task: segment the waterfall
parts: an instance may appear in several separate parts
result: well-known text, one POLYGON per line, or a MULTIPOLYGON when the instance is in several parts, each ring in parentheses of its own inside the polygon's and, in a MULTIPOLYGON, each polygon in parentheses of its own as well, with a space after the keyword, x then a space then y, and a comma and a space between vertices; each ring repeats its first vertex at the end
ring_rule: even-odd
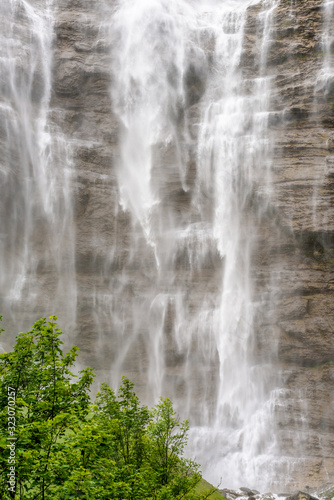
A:
POLYGON ((321 45, 324 54, 323 63, 318 80, 320 80, 324 86, 325 90, 325 93, 333 92, 334 69, 333 58, 332 51, 333 53, 334 33, 333 27, 334 9, 334 2, 331 0, 325 0, 323 4, 323 28, 321 45))
POLYGON ((252 285, 251 264, 261 211, 265 210, 270 194, 271 146, 267 131, 270 112, 270 77, 266 72, 266 54, 270 44, 270 26, 276 2, 265 1, 257 17, 259 44, 258 74, 253 79, 243 75, 240 64, 244 46, 244 30, 249 2, 198 2, 151 0, 139 2, 121 1, 112 21, 112 35, 115 42, 112 95, 113 107, 121 125, 121 133, 117 172, 122 209, 131 213, 132 225, 128 271, 123 267, 123 281, 127 287, 132 280, 133 261, 138 254, 150 254, 150 282, 139 295, 133 296, 128 308, 127 327, 117 370, 113 367, 114 377, 118 378, 125 368, 128 354, 145 330, 148 373, 142 373, 142 384, 146 385, 148 400, 165 393, 174 398, 181 413, 196 423, 191 430, 189 452, 200 460, 206 477, 216 483, 223 474, 225 486, 237 486, 241 483, 266 487, 271 481, 273 454, 276 444, 271 432, 277 380, 270 372, 270 356, 264 359, 256 355, 255 311, 261 308, 261 297, 256 297, 252 285), (199 104, 189 102, 188 85, 192 81, 197 87, 207 86, 199 104), (176 213, 172 200, 178 197, 182 204, 183 213, 176 213), (196 130, 189 129, 190 112, 196 115, 196 130))
MULTIPOLYGON (((322 30, 319 49, 321 56, 321 65, 315 77, 314 92, 314 112, 319 128, 327 123, 322 124, 322 116, 326 116, 326 111, 328 108, 332 109, 333 104, 332 102, 334 90, 334 62, 333 57, 334 35, 334 2, 330 0, 324 0, 322 6, 322 30)), ((333 155, 328 155, 322 172, 319 172, 314 182, 312 206, 313 206, 313 228, 317 231, 321 227, 324 232, 328 232, 331 226, 331 200, 330 196, 323 195, 323 187, 327 176, 330 176, 333 168, 333 155), (320 206, 324 213, 320 216, 320 206)))
MULTIPOLYGON (((273 478, 271 468, 274 460, 275 438, 269 432, 273 425, 273 408, 276 397, 274 388, 278 381, 270 372, 269 359, 258 358, 256 354, 256 330, 254 318, 257 309, 261 308, 261 297, 257 296, 252 283, 251 268, 259 222, 258 211, 264 211, 270 192, 271 145, 268 136, 268 127, 270 99, 270 78, 266 73, 266 53, 270 45, 270 28, 275 2, 263 2, 263 9, 257 17, 257 29, 261 31, 258 75, 253 79, 244 78, 240 69, 240 59, 244 43, 243 34, 246 12, 242 9, 224 9, 219 17, 214 11, 212 20, 218 21, 215 27, 216 47, 214 58, 216 74, 212 82, 212 92, 208 92, 203 114, 199 144, 199 170, 196 203, 202 212, 208 201, 201 196, 209 185, 213 186, 213 216, 210 226, 212 242, 224 262, 220 294, 220 302, 213 312, 213 323, 214 339, 219 358, 219 378, 214 420, 210 429, 205 425, 192 430, 196 453, 207 458, 207 475, 213 481, 221 475, 233 487, 243 482, 265 488, 273 478), (254 206, 254 198, 260 193, 259 178, 262 178, 262 194, 254 206)), ((201 333, 205 335, 205 325, 201 333)))
POLYGON ((33 3, 25 0, 11 0, 0 5, 1 21, 0 66, 1 75, 0 92, 1 142, 0 188, 1 192, 1 246, 0 251, 2 311, 8 326, 13 321, 16 328, 29 327, 36 318, 36 309, 42 317, 57 310, 65 311, 62 320, 72 326, 75 322, 76 292, 74 272, 74 234, 71 211, 72 204, 69 183, 71 172, 71 162, 70 151, 62 134, 50 118, 51 77, 53 26, 52 2, 48 0, 33 3))
MULTIPOLYGON (((78 344, 82 363, 96 367, 98 382, 105 380, 117 388, 124 374, 134 381, 140 399, 151 406, 159 396, 170 396, 181 419, 190 419, 188 454, 201 464, 204 478, 231 488, 246 486, 263 490, 289 487, 310 457, 307 439, 321 440, 312 425, 318 424, 307 402, 311 391, 302 386, 308 375, 302 343, 314 326, 329 300, 330 283, 312 312, 309 305, 325 281, 325 269, 308 262, 300 241, 317 231, 325 236, 330 232, 333 155, 327 155, 325 167, 318 159, 333 151, 329 108, 333 103, 333 1, 324 0, 322 33, 313 33, 321 16, 320 10, 295 0, 182 0, 5 0, 0 5, 0 267, 1 305, 6 331, 12 334, 29 327, 41 317, 57 314, 69 342, 78 344), (316 131, 305 160, 304 149, 313 125, 316 131), (303 65, 309 56, 314 63, 309 74, 303 65), (305 84, 307 99, 298 94, 305 84), (306 18, 315 15, 306 31, 306 18), (297 359, 289 357, 289 347, 297 359)), ((321 456, 305 468, 316 478, 321 456)), ((10 337, 1 337, 4 350, 10 346, 10 337)), ((300 485, 306 473, 297 477, 300 485)))

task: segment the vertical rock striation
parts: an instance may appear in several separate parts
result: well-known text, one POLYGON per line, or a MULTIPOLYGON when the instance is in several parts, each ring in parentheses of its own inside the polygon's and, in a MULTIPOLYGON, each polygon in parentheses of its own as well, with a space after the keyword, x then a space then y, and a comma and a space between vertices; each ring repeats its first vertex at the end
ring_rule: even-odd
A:
MULTIPOLYGON (((203 25, 189 34, 192 17, 173 28, 189 43, 156 74, 148 74, 146 107, 157 98, 155 82, 164 76, 169 86, 162 112, 166 120, 154 139, 149 138, 151 168, 147 183, 151 201, 150 211, 134 199, 138 195, 136 183, 123 195, 131 171, 123 181, 119 172, 129 147, 121 148, 129 140, 135 153, 145 155, 142 142, 136 145, 125 136, 131 118, 117 101, 114 88, 121 89, 119 52, 125 43, 114 24, 118 1, 60 0, 52 4, 42 1, 31 2, 35 11, 12 10, 17 32, 11 39, 15 41, 2 61, 11 61, 26 79, 20 98, 28 106, 29 123, 25 122, 10 80, 1 79, 1 218, 8 246, 1 244, 2 285, 1 302, 9 329, 26 328, 38 317, 56 313, 80 348, 82 362, 96 367, 99 375, 116 383, 123 373, 133 379, 147 401, 164 391, 172 396, 181 410, 189 412, 194 426, 203 426, 203 418, 213 427, 226 410, 215 403, 223 374, 222 355, 215 337, 216 311, 221 310, 223 277, 227 267, 220 240, 207 230, 217 218, 214 201, 220 188, 209 184, 200 167, 199 143, 208 144, 217 131, 210 127, 219 111, 211 109, 206 129, 199 128, 209 94, 216 98, 222 85, 217 79, 216 54, 225 50, 203 12, 203 25), (51 38, 43 42, 35 37, 37 63, 35 68, 31 48, 26 59, 20 51, 29 46, 29 30, 37 18, 54 30, 52 67, 42 66, 43 51, 51 56, 51 38), (46 167, 44 179, 25 163, 28 155, 33 163, 46 167), (46 131, 54 138, 45 146, 35 146, 46 131), (27 285, 16 291, 19 275, 27 285), (25 264, 20 272, 15 270, 18 262, 25 264), (24 138, 17 142, 16 127, 24 138), (17 114, 10 123, 8 113, 17 114), (43 115, 44 125, 37 121, 43 115)), ((230 74, 239 74, 243 82, 230 90, 242 103, 232 104, 234 115, 246 116, 248 101, 259 114, 249 125, 256 140, 252 152, 241 142, 244 164, 251 164, 252 181, 243 202, 242 223, 233 210, 231 216, 240 235, 236 265, 240 267, 237 300, 249 300, 252 335, 244 335, 239 366, 230 366, 225 358, 230 384, 239 384, 245 358, 250 381, 258 369, 261 373, 257 397, 264 398, 273 440, 251 439, 251 428, 240 437, 235 449, 255 448, 245 461, 268 454, 263 484, 278 488, 313 486, 334 479, 333 432, 334 331, 334 248, 333 224, 334 104, 332 27, 327 17, 332 14, 322 0, 264 0, 249 6, 244 22, 240 60, 230 74), (245 275, 250 276, 251 289, 244 291, 245 275), (256 99, 247 101, 258 84, 256 99)), ((242 411, 257 413, 257 405, 240 407, 235 402, 229 406, 230 427, 243 419, 242 411)), ((231 15, 220 28, 238 32, 242 23, 231 15)), ((170 28, 166 17, 155 36, 170 43, 165 31, 170 28)), ((129 92, 135 101, 142 90, 134 78, 129 92)), ((213 460, 222 458, 215 441, 211 443, 213 460)), ((239 470, 235 478, 259 478, 259 472, 243 476, 239 470)), ((245 126, 240 132, 240 142, 250 139, 245 126)), ((230 486, 222 469, 223 486, 230 486)), ((147 122, 155 119, 149 108, 147 122)))
MULTIPOLYGON (((255 277, 260 288, 271 282, 275 300, 271 302, 276 308, 273 334, 278 342, 277 367, 284 373, 284 385, 287 389, 286 402, 276 409, 278 416, 277 435, 283 450, 297 458, 300 484, 313 484, 333 478, 333 398, 332 391, 334 372, 333 366, 334 354, 333 331, 334 319, 333 284, 334 270, 333 263, 334 247, 333 175, 332 171, 334 126, 333 101, 333 80, 328 72, 333 66, 333 43, 325 43, 333 34, 325 31, 332 28, 324 2, 319 1, 305 2, 280 2, 275 14, 274 37, 268 60, 275 83, 272 98, 273 120, 271 131, 275 145, 272 173, 272 201, 263 228, 263 240, 260 235, 258 252, 254 264, 255 277)), ((268 327, 260 321, 259 344, 263 347, 267 344, 268 327)), ((247 52, 246 67, 251 63, 252 47, 250 42, 247 52)))

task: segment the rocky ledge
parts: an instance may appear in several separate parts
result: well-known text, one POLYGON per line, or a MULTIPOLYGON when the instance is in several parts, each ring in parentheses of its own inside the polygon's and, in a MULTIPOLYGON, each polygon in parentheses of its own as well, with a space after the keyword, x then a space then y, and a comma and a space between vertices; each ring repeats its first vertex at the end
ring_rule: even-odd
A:
POLYGON ((265 493, 260 493, 258 490, 250 489, 246 487, 241 487, 237 490, 225 489, 220 489, 219 492, 228 500, 304 500, 328 500, 334 498, 334 484, 328 483, 316 488, 311 488, 307 485, 302 492, 301 490, 291 493, 273 493, 269 492, 265 493))

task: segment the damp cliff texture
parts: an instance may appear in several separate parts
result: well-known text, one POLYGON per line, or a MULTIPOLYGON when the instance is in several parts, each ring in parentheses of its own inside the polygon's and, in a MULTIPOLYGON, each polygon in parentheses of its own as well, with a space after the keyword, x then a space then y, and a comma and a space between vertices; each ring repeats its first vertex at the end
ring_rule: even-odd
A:
MULTIPOLYGON (((286 405, 275 409, 278 415, 277 434, 283 454, 305 459, 295 477, 299 486, 314 485, 334 477, 333 437, 334 325, 333 175, 334 161, 334 86, 325 89, 318 80, 325 54, 321 38, 324 18, 321 0, 281 1, 275 11, 267 67, 272 77, 270 136, 274 149, 271 172, 272 195, 267 210, 257 222, 257 241, 252 267, 257 292, 267 304, 260 308, 256 334, 259 356, 263 356, 277 341, 277 356, 272 359, 272 370, 283 371, 286 405)), ((154 253, 140 252, 143 242, 139 234, 135 256, 129 246, 129 234, 132 230, 130 216, 118 206, 118 187, 114 168, 118 152, 119 123, 111 111, 111 46, 106 41, 100 9, 94 9, 95 3, 60 2, 56 22, 52 106, 61 111, 59 124, 73 143, 76 176, 74 198, 76 237, 76 265, 78 289, 78 343, 87 362, 107 371, 115 362, 116 344, 124 341, 118 328, 134 330, 126 311, 138 294, 144 295, 156 273, 154 253), (123 300, 111 314, 96 321, 100 301, 111 296, 111 289, 122 288, 123 300), (132 266, 132 277, 126 284, 122 283, 122 271, 125 263, 132 266)), ((158 150, 162 168, 170 172, 168 192, 162 203, 180 219, 191 210, 191 190, 196 174, 196 158, 192 157, 196 136, 200 100, 205 88, 203 73, 192 66, 186 78, 188 97, 185 113, 189 135, 186 150, 188 166, 187 174, 190 191, 185 192, 170 167, 176 157, 172 146, 158 150)), ((208 255, 207 264, 189 278, 186 256, 181 253, 173 263, 174 270, 189 288, 190 313, 202 295, 195 290, 204 289, 214 302, 221 278, 221 262, 218 256, 208 255)), ((249 8, 242 61, 243 73, 250 76, 255 72, 258 59, 256 16, 261 5, 249 8)), ((148 361, 151 347, 142 331, 126 352, 123 368, 135 379, 148 361)), ((171 306, 164 324, 166 374, 177 387, 179 366, 185 361, 182 352, 177 354, 169 333, 174 318, 171 306)), ((203 41, 209 63, 204 71, 210 72, 210 39, 203 41)), ((261 196, 261 180, 253 196, 261 196)), ((177 392, 182 396, 182 380, 177 392)), ((198 397, 202 397, 199 378, 198 397)))
MULTIPOLYGON (((251 265, 254 288, 254 303, 259 302, 255 333, 256 353, 259 359, 270 359, 272 372, 280 373, 285 395, 273 410, 276 416, 275 431, 282 456, 295 457, 294 484, 290 482, 287 487, 313 486, 334 479, 334 420, 333 415, 334 349, 333 335, 334 315, 334 215, 333 200, 334 158, 334 85, 325 88, 318 79, 324 60, 322 37, 324 19, 321 0, 280 0, 275 10, 266 64, 267 74, 271 75, 269 138, 273 152, 270 171, 270 200, 260 214, 254 207, 268 188, 259 177, 255 183, 253 196, 245 208, 245 217, 252 219, 255 242, 251 265)), ((72 168, 71 195, 75 232, 75 274, 77 299, 61 306, 76 310, 76 320, 71 339, 80 347, 82 364, 94 366, 104 376, 115 367, 134 380, 144 394, 148 366, 152 379, 161 375, 150 358, 159 345, 154 345, 155 328, 159 328, 160 353, 156 364, 163 362, 165 379, 174 392, 173 396, 182 399, 186 385, 184 366, 189 358, 189 351, 172 336, 178 304, 164 304, 164 296, 181 285, 187 289, 187 312, 192 316, 204 298, 214 309, 225 266, 218 254, 209 251, 194 272, 187 248, 180 248, 171 259, 166 250, 165 268, 170 267, 170 276, 159 292, 164 315, 149 309, 135 326, 135 312, 139 305, 146 306, 145 298, 153 282, 159 283, 154 246, 149 248, 140 228, 120 206, 116 168, 119 161, 119 141, 122 125, 112 111, 113 51, 119 40, 110 36, 109 20, 117 4, 91 1, 59 0, 55 14, 52 83, 50 110, 51 121, 62 133, 68 145, 72 168), (148 335, 147 326, 150 322, 152 330, 148 335), (124 267, 131 271, 124 275, 124 267)), ((184 81, 186 99, 175 120, 179 133, 179 143, 156 144, 154 154, 156 159, 152 174, 166 217, 156 224, 169 224, 181 228, 184 220, 201 221, 191 202, 197 173, 196 147, 201 104, 211 70, 212 40, 204 35, 200 45, 207 58, 193 61, 186 70, 184 81), (186 190, 175 167, 181 156, 186 166, 186 190)), ((195 337, 190 349, 194 361, 186 373, 193 381, 193 407, 206 404, 209 415, 218 375, 218 354, 210 353, 210 367, 205 356, 205 344, 195 337), (202 387, 203 372, 211 374, 212 392, 202 387)), ((262 5, 255 5, 248 10, 241 64, 243 75, 252 79, 258 69, 259 53, 257 17, 262 5)), ((29 311, 30 303, 26 307, 27 323, 52 312, 62 318, 62 310, 46 311, 45 294, 51 297, 56 286, 52 270, 40 264, 36 270, 36 280, 43 284, 43 293, 35 300, 33 311, 29 311)), ((201 217, 208 220, 212 217, 210 203, 201 217)), ((38 70, 35 89, 38 96, 38 70)), ((159 241, 159 246, 168 245, 167 241, 159 241)))
MULTIPOLYGON (((273 37, 268 63, 273 78, 271 135, 275 145, 272 167, 272 202, 263 222, 263 232, 258 241, 258 252, 254 259, 254 271, 259 289, 268 286, 268 276, 274 269, 275 279, 273 284, 275 312, 268 309, 271 320, 275 316, 274 331, 260 321, 259 328, 259 349, 266 349, 269 335, 274 335, 278 342, 277 364, 284 369, 285 385, 292 393, 286 410, 276 409, 281 414, 277 437, 292 456, 307 456, 300 470, 300 484, 311 485, 333 478, 334 467, 333 454, 333 404, 334 356, 333 331, 334 319, 333 282, 334 272, 333 141, 334 137, 333 82, 325 88, 320 77, 325 54, 322 38, 322 31, 325 18, 321 0, 297 2, 280 2, 275 14, 273 37), (305 410, 308 417, 304 420, 305 410)), ((250 20, 245 58, 245 71, 252 71, 253 41, 254 28, 250 20)))

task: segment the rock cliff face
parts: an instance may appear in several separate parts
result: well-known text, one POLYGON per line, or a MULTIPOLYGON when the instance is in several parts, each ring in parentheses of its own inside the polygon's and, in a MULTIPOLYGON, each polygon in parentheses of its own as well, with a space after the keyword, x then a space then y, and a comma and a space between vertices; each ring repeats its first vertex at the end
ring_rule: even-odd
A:
MULTIPOLYGON (((178 316, 178 303, 164 303, 167 293, 185 285, 187 292, 187 313, 194 316, 203 298, 215 308, 225 264, 216 251, 208 249, 200 265, 194 268, 186 245, 171 254, 160 229, 157 247, 148 248, 141 226, 131 216, 131 211, 121 209, 117 169, 120 161, 120 143, 124 127, 114 110, 115 49, 120 42, 109 26, 118 1, 104 3, 93 0, 58 0, 55 14, 51 96, 49 118, 55 130, 60 130, 70 159, 70 210, 73 215, 76 294, 63 298, 52 269, 48 268, 41 256, 34 272, 40 289, 25 306, 25 321, 29 323, 41 316, 55 311, 64 324, 74 311, 72 340, 80 346, 82 363, 96 367, 100 375, 105 377, 111 371, 128 375, 149 400, 152 387, 145 389, 148 371, 152 381, 162 376, 176 399, 182 402, 187 392, 194 421, 198 404, 207 406, 210 421, 216 382, 219 376, 217 351, 207 355, 208 345, 195 336, 190 347, 182 348, 182 341, 173 334, 178 316), (159 284, 159 304, 148 309, 146 300, 153 282, 159 284), (157 251, 165 260, 161 264, 166 276, 165 283, 160 285, 156 259, 157 251), (58 311, 47 310, 55 293, 58 298, 58 311), (187 391, 187 377, 195 380, 193 392, 187 391), (203 373, 212 380, 210 390, 203 383, 203 373), (158 368, 163 363, 163 376, 158 368), (125 276, 124 267, 131 271, 125 276)), ((312 486, 334 479, 334 420, 333 416, 334 348, 333 334, 334 316, 334 210, 333 205, 334 139, 334 83, 321 78, 324 61, 333 55, 333 45, 327 50, 323 39, 324 11, 321 0, 278 0, 274 10, 265 72, 271 76, 270 110, 268 135, 271 151, 270 180, 256 179, 253 197, 245 208, 254 232, 250 269, 256 302, 259 297, 254 329, 255 357, 269 360, 284 393, 273 409, 277 454, 293 459, 276 472, 283 487, 312 486), (260 211, 253 208, 269 188, 272 193, 260 211)), ((191 56, 183 78, 185 100, 172 118, 176 132, 172 141, 154 144, 152 182, 159 195, 164 216, 156 226, 181 228, 184 221, 201 222, 193 200, 198 172, 196 149, 201 104, 212 70, 213 39, 204 34, 199 45, 204 57, 191 56), (183 181, 178 166, 180 158, 185 166, 183 181)), ((257 74, 260 62, 258 15, 264 2, 248 7, 241 63, 241 69, 246 82, 257 74)), ((209 203, 201 221, 212 218, 212 208, 209 203)), ((61 267, 64 276, 63 287, 67 287, 68 266, 61 267)), ((42 246, 44 226, 40 226, 39 242, 42 246)), ((40 94, 36 69, 35 95, 40 94)), ((58 245, 68 248, 68 237, 58 245)))
MULTIPOLYGON (((333 405, 332 388, 334 375, 333 360, 333 327, 334 323, 333 278, 333 129, 333 84, 326 86, 320 76, 324 62, 323 25, 330 20, 320 1, 304 2, 280 2, 275 12, 274 41, 270 50, 268 61, 273 77, 272 107, 278 113, 271 127, 275 149, 272 167, 273 192, 270 220, 265 224, 264 239, 259 238, 259 249, 254 266, 260 288, 268 278, 268 271, 273 268, 278 275, 274 286, 277 299, 272 302, 276 305, 274 334, 278 340, 278 364, 285 372, 285 385, 294 395, 289 401, 286 413, 281 415, 278 434, 284 448, 294 455, 307 457, 302 467, 301 480, 310 485, 333 478, 333 405), (302 427, 307 430, 301 440, 299 434, 302 427), (303 420, 307 413, 307 423, 303 420)), ((250 33, 245 63, 251 71, 252 48, 250 33)), ((260 344, 265 346, 266 326, 261 324, 260 344)))

